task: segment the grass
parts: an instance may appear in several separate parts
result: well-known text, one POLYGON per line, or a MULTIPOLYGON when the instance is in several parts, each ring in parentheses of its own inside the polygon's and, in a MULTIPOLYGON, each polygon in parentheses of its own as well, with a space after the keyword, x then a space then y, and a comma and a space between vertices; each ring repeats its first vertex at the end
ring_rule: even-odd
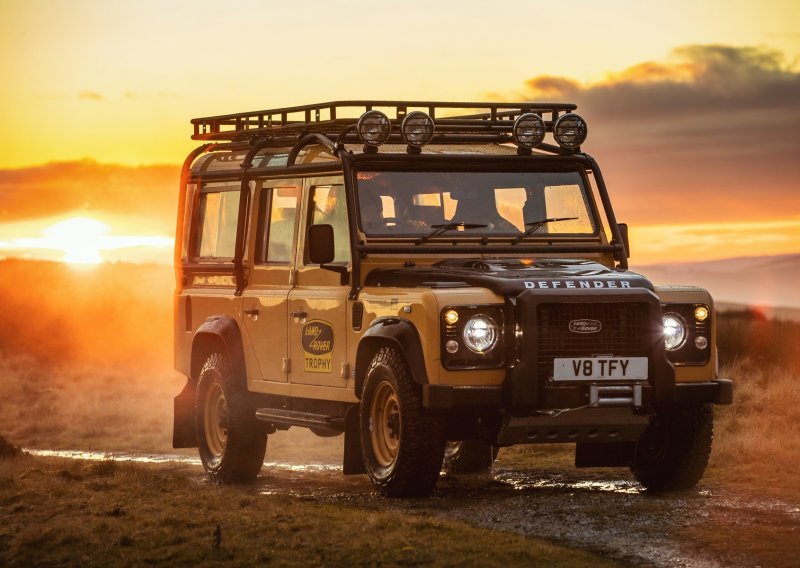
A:
POLYGON ((414 514, 308 502, 287 496, 259 495, 245 488, 211 486, 195 471, 176 466, 144 466, 110 461, 94 463, 20 457, 0 460, 0 550, 1 566, 61 565, 114 566, 146 565, 163 566, 185 565, 358 566, 405 566, 424 565, 447 566, 620 566, 615 562, 588 552, 572 550, 543 540, 473 528, 461 523, 437 520, 414 514))

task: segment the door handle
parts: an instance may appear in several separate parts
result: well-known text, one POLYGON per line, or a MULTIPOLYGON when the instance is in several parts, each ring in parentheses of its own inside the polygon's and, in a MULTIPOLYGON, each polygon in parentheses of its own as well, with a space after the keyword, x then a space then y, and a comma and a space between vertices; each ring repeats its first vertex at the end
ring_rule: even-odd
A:
POLYGON ((291 316, 294 318, 302 319, 306 319, 308 315, 306 311, 299 311, 295 312, 291 312, 291 316))
POLYGON ((250 316, 257 316, 259 313, 259 309, 255 308, 257 309, 248 309, 243 311, 244 314, 250 316))

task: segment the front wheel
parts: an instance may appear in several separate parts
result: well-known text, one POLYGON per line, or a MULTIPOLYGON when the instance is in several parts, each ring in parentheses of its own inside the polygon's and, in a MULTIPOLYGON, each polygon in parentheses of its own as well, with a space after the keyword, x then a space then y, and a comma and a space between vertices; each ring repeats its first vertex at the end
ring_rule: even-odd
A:
POLYGON ((266 449, 267 439, 263 424, 255 418, 255 409, 245 388, 236 382, 228 358, 221 353, 214 353, 209 356, 203 365, 198 382, 195 410, 198 447, 203 466, 213 480, 218 483, 250 483, 255 480, 263 464, 266 449))
POLYGON ((367 472, 373 483, 384 495, 392 497, 426 496, 435 486, 441 469, 444 450, 443 429, 441 419, 426 412, 422 406, 418 390, 413 382, 406 363, 398 351, 389 347, 383 347, 375 355, 368 368, 360 406, 360 424, 362 448, 367 472))
POLYGON ((711 450, 713 435, 713 407, 709 404, 696 403, 676 406, 659 412, 637 443, 631 470, 637 480, 649 491, 685 490, 694 487, 702 477, 707 466, 711 450))

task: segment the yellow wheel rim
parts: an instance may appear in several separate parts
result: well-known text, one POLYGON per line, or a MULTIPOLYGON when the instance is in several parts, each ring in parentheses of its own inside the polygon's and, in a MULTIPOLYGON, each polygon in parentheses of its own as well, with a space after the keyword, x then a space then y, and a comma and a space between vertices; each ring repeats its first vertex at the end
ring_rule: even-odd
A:
POLYGON ((373 451, 377 462, 383 467, 390 467, 395 461, 399 450, 401 426, 400 411, 397 395, 392 385, 387 382, 381 382, 377 387, 373 396, 370 411, 370 432, 373 451))
POLYGON ((214 459, 220 459, 226 447, 228 429, 228 420, 227 406, 224 394, 220 385, 215 382, 210 388, 205 400, 204 417, 204 429, 207 446, 214 459))

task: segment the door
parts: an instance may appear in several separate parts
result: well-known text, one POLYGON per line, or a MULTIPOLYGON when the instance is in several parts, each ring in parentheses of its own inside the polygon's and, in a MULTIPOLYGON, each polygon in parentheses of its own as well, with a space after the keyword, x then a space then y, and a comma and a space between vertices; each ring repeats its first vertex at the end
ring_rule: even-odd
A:
POLYGON ((248 243, 249 249, 253 251, 247 286, 242 296, 243 320, 250 349, 245 349, 248 377, 251 390, 276 393, 276 383, 283 383, 288 387, 288 298, 292 285, 300 198, 302 183, 298 180, 275 180, 265 182, 258 191, 254 209, 256 213, 251 225, 256 228, 248 243))
MULTIPOLYGON (((293 395, 303 396, 303 389, 297 389, 295 385, 314 385, 330 387, 345 387, 350 373, 350 365, 347 359, 347 298, 350 286, 340 284, 340 274, 322 269, 307 262, 307 249, 305 235, 300 235, 297 261, 296 285, 291 291, 289 297, 289 339, 291 366, 289 374, 293 395)), ((335 255, 333 264, 347 266, 350 261, 350 252, 346 201, 342 177, 313 178, 306 181, 305 204, 303 210, 305 233, 311 224, 331 224, 334 229, 335 255)), ((315 396, 314 392, 308 391, 309 396, 315 396)))

